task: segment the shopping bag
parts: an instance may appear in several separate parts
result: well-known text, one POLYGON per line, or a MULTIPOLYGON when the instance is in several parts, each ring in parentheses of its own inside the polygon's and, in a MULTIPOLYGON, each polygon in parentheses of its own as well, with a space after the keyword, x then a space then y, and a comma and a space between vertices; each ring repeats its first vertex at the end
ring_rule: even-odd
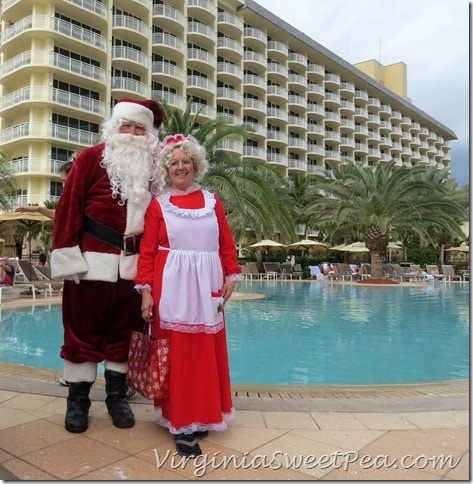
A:
POLYGON ((169 339, 158 339, 152 335, 149 326, 147 331, 142 332, 132 331, 128 360, 127 384, 148 399, 163 398, 168 397, 169 387, 169 374, 170 370, 169 347, 169 339))

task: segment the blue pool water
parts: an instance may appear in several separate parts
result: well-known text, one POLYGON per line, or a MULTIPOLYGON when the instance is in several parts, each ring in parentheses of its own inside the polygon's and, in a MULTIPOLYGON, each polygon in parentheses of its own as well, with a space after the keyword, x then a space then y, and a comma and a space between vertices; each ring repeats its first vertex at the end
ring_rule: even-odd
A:
MULTIPOLYGON (((421 287, 369 287, 332 284, 248 281, 239 283, 237 291, 262 293, 268 296, 265 300, 230 301, 227 305, 227 333, 232 383, 239 384, 298 385, 347 385, 428 382, 469 378, 469 284, 426 284, 421 287)), ((59 355, 62 338, 60 306, 51 305, 12 310, 0 310, 0 361, 61 370, 63 365, 59 355)))

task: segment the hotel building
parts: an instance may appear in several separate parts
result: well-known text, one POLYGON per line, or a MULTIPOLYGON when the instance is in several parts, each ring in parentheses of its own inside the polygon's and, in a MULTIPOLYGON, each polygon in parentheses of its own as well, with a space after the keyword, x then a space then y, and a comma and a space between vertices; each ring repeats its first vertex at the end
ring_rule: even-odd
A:
POLYGON ((0 148, 17 179, 18 194, 12 202, 13 207, 28 203, 43 205, 44 201, 58 199, 62 188, 58 167, 72 154, 99 141, 102 120, 108 117, 115 102, 122 97, 165 99, 171 107, 184 110, 190 98, 201 122, 224 114, 238 124, 245 123, 253 130, 246 141, 228 141, 221 147, 237 156, 254 157, 265 161, 290 178, 293 173, 330 175, 328 161, 342 163, 346 160, 359 160, 369 167, 394 159, 398 166, 432 165, 441 168, 450 167, 450 141, 456 139, 454 132, 412 104, 407 95, 406 66, 402 63, 384 66, 373 60, 353 66, 252 0, 1 0, 0 5, 1 17, 0 62, 0 148))

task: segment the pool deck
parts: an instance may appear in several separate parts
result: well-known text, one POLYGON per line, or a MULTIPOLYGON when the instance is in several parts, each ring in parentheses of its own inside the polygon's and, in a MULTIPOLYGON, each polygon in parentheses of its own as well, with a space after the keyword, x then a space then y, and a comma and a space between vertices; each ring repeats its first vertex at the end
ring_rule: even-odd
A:
MULTIPOLYGON (((101 376, 93 386, 88 432, 73 435, 63 428, 67 389, 57 384, 62 372, 0 363, 0 479, 9 480, 314 480, 470 480, 469 435, 469 381, 461 381, 424 384, 363 386, 295 387, 233 386, 236 415, 226 432, 213 432, 200 444, 204 453, 199 459, 184 461, 174 455, 174 441, 168 432, 156 424, 157 414, 151 402, 136 394, 130 401, 137 423, 132 429, 118 429, 113 426, 104 404, 104 382, 101 376)), ((32 298, 9 298, 4 296, 1 309, 32 305, 32 298)), ((34 304, 60 304, 60 297, 37 298, 34 304)), ((249 296, 237 293, 234 298, 249 296)))

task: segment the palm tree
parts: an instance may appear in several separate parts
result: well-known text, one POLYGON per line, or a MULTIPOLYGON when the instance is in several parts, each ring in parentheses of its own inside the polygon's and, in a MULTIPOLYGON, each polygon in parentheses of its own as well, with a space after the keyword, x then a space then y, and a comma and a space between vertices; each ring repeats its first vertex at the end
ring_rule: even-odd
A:
POLYGON ((452 183, 446 181, 446 170, 439 170, 434 167, 417 166, 412 168, 396 167, 395 161, 378 165, 375 169, 367 168, 356 162, 350 162, 333 167, 333 179, 318 178, 313 189, 314 200, 307 208, 313 215, 314 222, 323 223, 335 220, 340 226, 350 226, 352 234, 360 234, 370 252, 373 278, 384 278, 384 273, 382 266, 384 252, 393 233, 407 230, 425 240, 431 241, 434 230, 440 230, 454 237, 461 233, 461 223, 467 220, 468 215, 458 196, 454 196, 452 183))
POLYGON ((206 149, 210 167, 205 177, 202 181, 202 185, 217 193, 224 203, 230 224, 236 240, 242 241, 248 229, 252 230, 259 236, 271 238, 278 232, 283 241, 292 241, 295 235, 294 225, 287 207, 286 182, 282 176, 263 161, 250 158, 239 159, 220 147, 225 140, 245 139, 252 133, 246 125, 233 125, 231 119, 222 116, 198 124, 199 112, 192 114, 192 98, 183 113, 172 108, 163 100, 159 100, 164 112, 164 120, 160 132, 160 139, 172 134, 181 133, 185 135, 192 134, 206 149))
POLYGON ((9 210, 11 207, 11 197, 15 195, 17 187, 15 179, 11 171, 11 167, 5 160, 4 154, 0 151, 0 210, 9 210))

